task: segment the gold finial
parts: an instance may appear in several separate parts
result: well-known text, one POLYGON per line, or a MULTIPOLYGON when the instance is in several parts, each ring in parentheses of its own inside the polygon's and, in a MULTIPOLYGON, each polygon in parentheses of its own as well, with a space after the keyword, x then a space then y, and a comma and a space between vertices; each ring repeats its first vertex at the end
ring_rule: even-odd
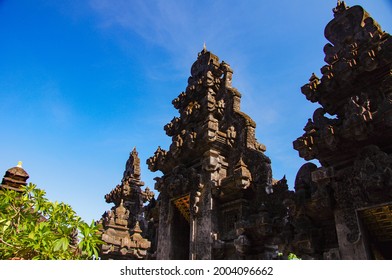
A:
POLYGON ((17 167, 23 168, 22 167, 22 161, 18 161, 17 167))
POLYGON ((207 51, 206 47, 206 43, 204 41, 203 47, 203 51, 207 51))

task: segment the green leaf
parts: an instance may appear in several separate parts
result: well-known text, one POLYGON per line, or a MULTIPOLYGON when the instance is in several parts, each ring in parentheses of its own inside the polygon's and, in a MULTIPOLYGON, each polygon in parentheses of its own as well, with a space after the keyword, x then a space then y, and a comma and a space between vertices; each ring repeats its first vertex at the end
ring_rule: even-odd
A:
POLYGON ((289 253, 288 258, 288 260, 300 260, 302 259, 298 257, 293 253, 289 253))
POLYGON ((35 235, 35 233, 36 232, 32 231, 28 234, 28 238, 33 239, 34 239, 35 235))
POLYGON ((5 232, 9 227, 11 223, 11 222, 12 221, 8 220, 3 227, 2 231, 5 232))
POLYGON ((53 250, 56 252, 60 250, 60 248, 63 252, 64 251, 68 248, 69 244, 68 238, 64 237, 61 238, 57 240, 53 243, 54 245, 53 250))
POLYGON ((0 190, 0 237, 6 242, 13 245, 13 247, 0 243, 0 259, 7 259, 17 256, 26 259, 85 259, 90 257, 93 253, 97 255, 99 247, 103 242, 100 238, 98 227, 93 222, 89 225, 82 220, 69 205, 61 202, 51 202, 45 196, 46 192, 38 188, 33 183, 22 187, 23 192, 21 193, 10 190, 0 190), (71 248, 69 245, 71 234, 75 228, 80 233, 78 249, 71 248))

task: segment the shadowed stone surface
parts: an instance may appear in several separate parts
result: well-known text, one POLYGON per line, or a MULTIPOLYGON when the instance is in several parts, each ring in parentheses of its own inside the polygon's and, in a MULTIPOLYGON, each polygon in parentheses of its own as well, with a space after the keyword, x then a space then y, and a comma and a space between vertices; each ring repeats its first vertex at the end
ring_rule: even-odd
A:
MULTIPOLYGON (((325 36, 330 41, 324 48, 326 66, 321 67, 322 77, 320 78, 313 74, 308 83, 302 87, 302 92, 309 101, 318 103, 322 106, 314 112, 313 118, 309 119, 304 129, 305 133, 294 142, 294 148, 298 151, 300 156, 307 160, 318 159, 322 167, 311 166, 303 167, 300 171, 296 188, 300 188, 303 193, 303 202, 313 205, 303 212, 312 221, 324 219, 326 223, 335 225, 336 237, 330 236, 336 247, 326 251, 327 247, 313 241, 310 246, 315 251, 324 252, 324 258, 331 258, 333 252, 335 257, 346 259, 392 258, 392 234, 390 213, 392 209, 392 55, 392 37, 381 29, 378 23, 360 6, 347 7, 345 3, 339 1, 334 11, 334 19, 325 27, 325 36), (379 219, 379 226, 368 222, 379 219), (385 239, 381 235, 391 237, 385 239)), ((324 226, 316 225, 313 221, 311 230, 324 230, 324 226)), ((320 255, 310 253, 310 255, 319 259, 320 255)))

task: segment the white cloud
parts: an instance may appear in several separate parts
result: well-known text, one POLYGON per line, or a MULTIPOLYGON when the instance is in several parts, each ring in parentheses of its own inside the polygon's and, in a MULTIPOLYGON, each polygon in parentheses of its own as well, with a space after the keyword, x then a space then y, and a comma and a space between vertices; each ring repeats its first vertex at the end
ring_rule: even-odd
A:
MULTIPOLYGON (((228 60, 235 60, 236 56, 240 55, 244 58, 244 52, 239 51, 239 45, 246 43, 241 39, 253 30, 264 27, 267 23, 253 24, 257 17, 249 16, 249 13, 253 14, 264 11, 265 4, 237 2, 235 8, 226 1, 202 1, 198 2, 192 1, 159 0, 153 1, 136 0, 132 1, 121 0, 115 2, 108 0, 91 0, 90 5, 100 19, 99 25, 104 29, 122 28, 136 34, 142 38, 149 44, 162 48, 172 57, 172 67, 177 67, 178 70, 188 71, 192 60, 196 58, 197 52, 201 50, 205 41, 207 48, 218 54, 222 53, 228 56, 228 60), (246 10, 247 16, 243 16, 246 10)), ((256 44, 251 38, 248 43, 252 45, 256 44)))

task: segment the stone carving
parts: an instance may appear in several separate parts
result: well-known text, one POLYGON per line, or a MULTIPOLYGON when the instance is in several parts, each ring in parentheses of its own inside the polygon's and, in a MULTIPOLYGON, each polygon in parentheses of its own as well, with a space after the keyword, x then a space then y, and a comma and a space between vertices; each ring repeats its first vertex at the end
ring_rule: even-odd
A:
POLYGON ((309 119, 304 129, 305 133, 292 144, 305 160, 318 159, 322 167, 318 168, 314 165, 307 171, 308 175, 298 173, 297 178, 305 178, 304 184, 296 182, 297 211, 301 211, 305 217, 315 217, 316 213, 324 217, 324 223, 312 223, 313 230, 323 229, 324 232, 330 232, 327 237, 329 245, 318 244, 325 258, 365 258, 371 254, 363 248, 370 248, 361 229, 357 212, 364 207, 375 207, 379 204, 391 203, 391 154, 390 144, 392 137, 390 126, 390 113, 392 108, 390 100, 392 59, 392 37, 381 29, 378 23, 360 6, 349 7, 342 1, 338 1, 337 7, 333 9, 334 19, 325 27, 325 37, 330 41, 324 48, 326 65, 321 68, 322 77, 320 79, 313 73, 308 83, 300 89, 309 101, 319 103, 322 107, 314 112, 313 119, 309 119), (331 230, 331 224, 336 226, 335 232, 331 230), (335 251, 338 247, 341 253, 335 251))
POLYGON ((158 167, 163 168, 164 164, 163 165, 166 155, 167 155, 167 151, 164 150, 159 147, 158 148, 154 154, 154 156, 148 159, 147 162, 148 165, 150 170, 153 171, 157 171, 158 169, 158 167))
POLYGON ((322 68, 323 77, 319 79, 314 73, 308 83, 300 89, 310 102, 317 102, 323 107, 315 111, 313 119, 309 121, 305 128, 305 134, 294 142, 294 148, 299 151, 300 156, 308 160, 316 158, 323 164, 333 165, 337 161, 353 160, 359 150, 369 143, 378 144, 379 133, 376 128, 383 125, 387 125, 384 112, 390 111, 390 104, 387 97, 376 93, 390 91, 391 86, 388 82, 391 78, 386 69, 390 68, 391 37, 388 33, 382 31, 381 27, 376 23, 362 7, 356 6, 350 8, 343 2, 339 1, 338 6, 334 9, 335 17, 327 26, 325 30, 325 36, 331 42, 324 47, 326 65, 322 68), (333 119, 325 117, 326 113, 337 118, 333 119))
POLYGON ((142 215, 144 208, 143 204, 154 199, 154 193, 147 187, 144 191, 140 188, 145 184, 140 179, 141 174, 140 169, 140 160, 135 147, 131 153, 129 158, 126 163, 126 166, 121 184, 116 186, 109 194, 105 195, 106 202, 116 204, 113 208, 105 213, 100 221, 102 225, 102 240, 106 243, 101 246, 101 259, 143 259, 147 258, 148 250, 152 243, 142 236, 143 231, 140 227, 140 223, 142 223, 147 232, 147 222, 142 215))
MULTIPOLYGON (((218 57, 204 48, 191 68, 191 73, 186 90, 173 100, 173 104, 180 114, 164 127, 167 134, 173 138, 170 148, 167 152, 159 148, 152 158, 147 159, 147 163, 151 171, 161 170, 163 176, 157 179, 156 189, 160 192, 159 203, 160 210, 157 259, 176 258, 208 259, 215 258, 242 258, 245 244, 252 244, 256 238, 248 239, 246 231, 242 237, 236 236, 236 223, 241 220, 248 221, 248 228, 257 227, 247 220, 258 209, 260 204, 266 197, 266 189, 271 188, 271 172, 270 161, 264 154, 265 146, 257 142, 255 136, 255 122, 240 110, 240 101, 241 95, 232 85, 232 77, 233 71, 226 62, 220 62, 218 57), (189 203, 190 215, 189 223, 182 220, 177 210, 178 199, 190 195, 189 203), (170 229, 171 235, 179 240, 177 244, 167 238, 167 231, 161 228, 170 229), (180 229, 190 232, 189 237, 183 237, 180 229), (217 219, 223 215, 226 222, 220 224, 217 219), (215 233, 215 239, 210 237, 211 231, 215 233), (240 211, 239 215, 229 216, 240 211)), ((254 255, 260 254, 264 247, 251 252, 254 255)))
POLYGON ((341 259, 392 258, 385 240, 392 240, 389 226, 392 215, 392 118, 392 37, 379 26, 361 6, 348 7, 342 0, 333 10, 334 17, 324 30, 328 42, 323 49, 326 63, 321 69, 321 79, 313 72, 308 83, 300 89, 309 101, 320 105, 305 124, 304 133, 293 142, 294 148, 304 160, 318 160, 321 166, 311 163, 304 164, 297 173, 294 190, 289 190, 286 178, 278 180, 273 179, 270 159, 264 154, 266 147, 257 141, 255 135, 256 123, 240 109, 241 93, 232 86, 233 71, 230 66, 204 47, 193 64, 186 89, 171 102, 179 113, 163 128, 172 141, 167 151, 159 147, 147 163, 149 170, 162 172, 162 176, 156 178, 155 189, 160 193, 156 201, 149 189, 141 190, 139 159, 133 154, 128 162, 122 183, 106 196, 106 201, 115 203, 115 207, 103 216, 103 238, 107 243, 101 250, 106 258, 199 259, 267 259, 286 258, 291 252, 304 259, 341 259))
POLYGON ((360 238, 360 233, 355 210, 373 204, 378 204, 387 202, 392 199, 392 183, 391 178, 392 172, 392 156, 382 152, 377 146, 371 145, 364 148, 359 154, 353 165, 342 172, 341 176, 343 180, 334 184, 335 198, 339 207, 343 209, 344 219, 350 231, 347 237, 349 241, 354 242, 360 238))

